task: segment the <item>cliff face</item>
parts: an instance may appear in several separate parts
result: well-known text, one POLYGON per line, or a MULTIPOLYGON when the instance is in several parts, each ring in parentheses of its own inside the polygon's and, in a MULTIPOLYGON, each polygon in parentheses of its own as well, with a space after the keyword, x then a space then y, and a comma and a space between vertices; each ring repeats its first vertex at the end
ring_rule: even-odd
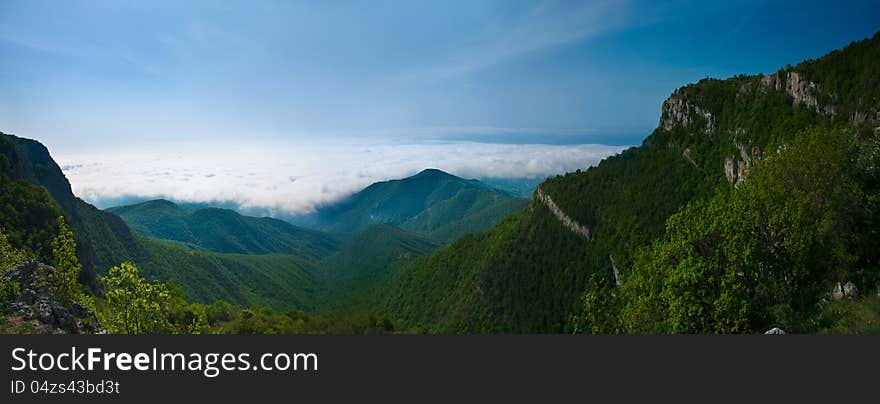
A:
POLYGON ((14 147, 14 152, 10 154, 12 164, 7 174, 13 179, 21 179, 33 184, 44 186, 63 210, 72 209, 74 197, 70 183, 63 174, 60 168, 51 157, 47 148, 39 142, 33 140, 7 135, 14 147))
POLYGON ((663 102, 661 118, 657 129, 665 139, 668 147, 682 149, 681 156, 694 167, 719 167, 724 179, 736 185, 741 184, 756 161, 764 158, 764 150, 774 142, 790 137, 801 127, 814 124, 823 125, 847 124, 853 126, 866 125, 873 126, 880 125, 878 108, 861 98, 855 103, 846 104, 844 96, 828 90, 821 84, 809 79, 807 74, 799 71, 799 67, 787 67, 767 76, 739 76, 724 80, 708 79, 679 89, 663 102), (715 159, 713 161, 695 161, 698 156, 715 159), (719 151, 724 152, 719 157, 712 154, 719 151), (841 116, 840 110, 852 111, 841 116), (748 123, 751 127, 739 126, 748 123), (779 115, 786 118, 779 121, 779 115))
POLYGON ((744 144, 736 143, 736 147, 739 151, 739 155, 730 156, 724 159, 724 174, 727 181, 738 185, 744 182, 749 171, 756 161, 763 159, 764 155, 763 151, 757 146, 753 146, 749 147, 744 144))
POLYGON ((814 109, 817 113, 831 115, 835 115, 835 106, 830 104, 824 105, 819 105, 818 96, 821 91, 820 87, 815 83, 807 79, 800 73, 796 71, 784 71, 780 70, 773 74, 761 77, 759 88, 761 92, 765 93, 772 90, 777 91, 784 91, 791 96, 794 104, 803 104, 814 109))
POLYGON ((846 125, 871 129, 880 126, 880 57, 880 32, 872 38, 850 44, 843 49, 814 60, 809 60, 794 66, 787 66, 769 75, 739 75, 724 80, 708 79, 679 88, 663 103, 658 128, 646 143, 676 149, 682 159, 696 169, 738 185, 745 180, 750 169, 768 148, 784 147, 785 141, 806 127, 846 125))
POLYGON ((55 202, 61 209, 75 233, 77 244, 77 256, 83 267, 80 280, 91 286, 95 286, 95 273, 104 271, 113 265, 133 259, 142 254, 140 247, 127 225, 117 216, 100 210, 78 198, 72 192, 71 185, 45 146, 36 141, 0 133, 13 146, 4 152, 3 157, 10 162, 3 173, 13 180, 23 180, 35 185, 44 186, 55 202))
MULTIPOLYGON (((735 98, 738 102, 747 104, 756 98, 754 90, 763 95, 773 92, 783 93, 790 97, 792 107, 802 104, 814 110, 817 114, 831 116, 836 115, 836 106, 831 103, 821 103, 822 88, 816 83, 807 79, 803 74, 789 68, 780 70, 770 75, 739 76, 725 80, 708 79, 679 89, 664 101, 661 110, 661 117, 658 130, 671 131, 681 128, 694 132, 708 134, 718 129, 724 129, 739 135, 743 134, 743 128, 727 128, 716 123, 719 115, 728 112, 723 110, 717 111, 707 104, 706 96, 707 88, 714 82, 731 82, 738 85, 735 98)), ((858 120, 865 122, 871 115, 862 111, 858 113, 858 120)), ((826 93, 824 98, 835 99, 835 95, 826 93)), ((731 109, 725 105, 723 109, 731 109)))
POLYGON ((661 119, 659 125, 663 130, 670 131, 677 127, 682 127, 687 128, 696 123, 698 117, 703 119, 703 123, 699 129, 704 133, 709 133, 713 131, 715 127, 713 114, 705 110, 699 104, 685 98, 685 96, 676 93, 666 100, 664 102, 661 109, 661 119))

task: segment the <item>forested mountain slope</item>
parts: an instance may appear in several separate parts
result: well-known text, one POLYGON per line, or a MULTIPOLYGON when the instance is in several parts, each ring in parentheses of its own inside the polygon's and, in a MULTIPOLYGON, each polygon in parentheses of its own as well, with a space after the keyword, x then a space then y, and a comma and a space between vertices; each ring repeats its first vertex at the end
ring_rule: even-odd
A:
MULTIPOLYGON (((0 148, 2 163, 0 167, 7 178, 43 187, 64 214, 75 232, 77 240, 77 255, 83 266, 82 276, 88 284, 94 285, 95 272, 102 272, 114 265, 144 254, 133 235, 123 221, 116 216, 102 211, 74 196, 69 183, 45 147, 37 141, 0 133, 0 148)), ((52 217, 46 221, 55 221, 52 217)))
POLYGON ((187 210, 167 200, 155 200, 132 205, 110 208, 106 211, 119 215, 136 232, 154 238, 175 241, 214 252, 244 254, 265 254, 269 253, 290 254, 309 259, 320 259, 336 250, 338 242, 322 232, 298 227, 277 219, 243 216, 229 209, 209 208, 187 210))
POLYGON ((314 308, 317 287, 314 276, 316 262, 310 259, 286 254, 227 254, 193 250, 160 240, 137 236, 140 244, 145 251, 145 256, 134 261, 143 269, 143 274, 148 277, 172 282, 183 290, 188 300, 209 304, 220 299, 242 307, 261 305, 283 310, 294 308, 302 310, 314 308))
POLYGON ((314 241, 314 248, 303 256, 281 255, 276 254, 253 256, 194 251, 187 247, 136 236, 121 218, 111 213, 100 210, 74 196, 69 183, 44 146, 38 142, 0 133, 0 226, 9 237, 12 245, 45 262, 51 262, 51 240, 58 234, 57 217, 63 215, 74 230, 78 257, 83 266, 80 280, 96 289, 95 276, 105 273, 112 266, 128 261, 137 264, 144 275, 177 284, 189 299, 208 303, 221 299, 240 305, 262 304, 278 308, 300 307, 309 308, 313 302, 315 285, 311 274, 317 261, 335 248, 335 243, 321 235, 309 240, 314 241))
POLYGON ((320 304, 323 310, 329 310, 345 306, 383 280, 397 267, 436 250, 441 245, 435 241, 387 224, 380 224, 371 226, 342 244, 339 251, 327 257, 316 265, 315 277, 320 287, 319 294, 320 304))
POLYGON ((450 241, 461 235, 486 229, 508 214, 524 206, 527 200, 513 196, 475 180, 466 180, 435 169, 427 169, 413 176, 403 179, 375 183, 340 202, 319 208, 314 214, 298 218, 295 222, 345 237, 349 237, 374 224, 389 224, 444 241, 450 241))
POLYGON ((754 332, 776 324, 798 331, 817 331, 824 308, 817 303, 828 298, 833 285, 850 281, 863 290, 876 289, 877 237, 877 175, 878 113, 880 109, 880 35, 767 76, 737 76, 725 80, 707 79, 678 89, 664 102, 659 127, 641 144, 588 169, 547 180, 539 186, 569 218, 589 228, 590 238, 578 236, 537 200, 483 234, 464 237, 449 246, 402 269, 377 303, 409 324, 443 332, 566 332, 576 330, 600 332, 754 332), (710 218, 721 212, 741 212, 740 223, 753 223, 732 233, 706 232, 703 238, 687 239, 700 232, 680 233, 694 223, 681 223, 682 215, 696 220, 692 205, 715 199, 719 210, 698 211, 710 218), (724 250, 735 245, 717 240, 752 238, 758 232, 774 235, 761 240, 766 243, 738 251, 724 250), (763 213, 749 219, 741 208, 744 196, 728 198, 719 195, 748 195, 767 203, 752 206, 763 213), (748 186, 750 175, 763 170, 779 181, 755 180, 760 185, 748 186), (809 185, 847 183, 851 198, 842 198, 837 187, 809 185), (787 187, 794 189, 774 195, 782 205, 773 205, 765 193, 787 187), (768 271, 788 264, 800 269, 798 277, 784 271, 768 271), (624 287, 616 287, 613 266, 618 267, 624 287), (841 219, 848 212, 858 212, 853 222, 841 219), (704 281, 668 285, 690 278, 704 281), (677 245, 681 250, 674 254, 668 250, 677 245), (740 261, 739 267, 722 263, 740 261))

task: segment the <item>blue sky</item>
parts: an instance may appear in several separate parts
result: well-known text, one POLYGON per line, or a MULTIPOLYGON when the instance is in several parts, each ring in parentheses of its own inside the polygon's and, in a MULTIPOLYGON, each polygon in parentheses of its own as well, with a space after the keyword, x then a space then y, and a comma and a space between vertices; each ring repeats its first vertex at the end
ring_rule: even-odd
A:
MULTIPOLYGON (((162 157, 190 143, 191 160, 207 140, 234 151, 236 144, 313 143, 352 138, 375 142, 435 145, 439 141, 502 144, 485 170, 497 169, 498 177, 518 172, 546 176, 596 162, 596 154, 580 160, 536 161, 560 153, 564 149, 510 149, 511 144, 541 143, 560 147, 592 143, 616 145, 638 144, 657 124, 662 101, 676 88, 705 77, 725 77, 740 73, 768 73, 872 35, 880 28, 880 1, 795 2, 633 1, 338 1, 0 1, 0 131, 38 139, 72 168, 97 158, 88 152, 116 153, 150 147, 162 157), (536 167, 532 171, 509 162, 536 167)), ((68 170, 75 189, 96 199, 134 193, 145 196, 171 193, 189 184, 178 182, 144 193, 146 175, 119 181, 134 188, 108 190, 106 166, 87 175, 68 170)), ((368 181, 405 174, 438 163, 425 159, 398 165, 392 152, 383 163, 365 159, 363 165, 399 167, 362 175, 346 189, 351 190, 368 181)), ((481 168, 446 159, 448 170, 477 175, 481 168)), ((351 155, 368 156, 364 147, 351 155)))
POLYGON ((379 1, 341 2, 250 1, 246 2, 185 1, 5 1, 0 4, 0 91, 0 129, 67 147, 106 142, 149 141, 172 138, 346 136, 427 133, 458 136, 477 132, 502 133, 508 128, 537 134, 645 136, 657 123, 661 101, 680 85, 708 76, 723 77, 738 73, 771 72, 784 65, 822 54, 880 30, 880 2, 735 2, 675 1, 542 2, 469 0, 457 2, 379 1))

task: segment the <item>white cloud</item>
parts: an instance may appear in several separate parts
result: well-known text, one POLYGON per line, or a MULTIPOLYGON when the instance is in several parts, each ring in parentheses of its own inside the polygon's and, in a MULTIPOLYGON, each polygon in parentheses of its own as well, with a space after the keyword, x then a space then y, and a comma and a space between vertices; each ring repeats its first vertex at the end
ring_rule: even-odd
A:
POLYGON ((373 182, 407 177, 427 168, 437 168, 465 178, 533 178, 552 175, 593 165, 605 157, 620 151, 624 147, 599 145, 539 145, 442 142, 423 144, 407 144, 373 143, 365 141, 337 141, 332 143, 261 142, 257 144, 226 144, 188 143, 125 151, 62 155, 57 158, 77 195, 89 201, 103 201, 129 197, 144 198, 164 198, 188 202, 231 202, 244 209, 262 209, 287 214, 306 213, 321 204, 332 202, 358 191, 373 182))

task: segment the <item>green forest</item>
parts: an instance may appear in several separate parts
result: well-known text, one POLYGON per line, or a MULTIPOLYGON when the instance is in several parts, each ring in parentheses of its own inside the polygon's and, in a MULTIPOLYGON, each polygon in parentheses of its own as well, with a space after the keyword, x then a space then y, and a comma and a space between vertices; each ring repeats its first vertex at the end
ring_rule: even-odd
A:
POLYGON ((549 179, 539 185, 567 215, 591 229, 591 238, 584 239, 567 230, 536 200, 483 234, 461 238, 452 245, 397 272, 396 283, 377 301, 405 324, 424 327, 432 332, 506 332, 685 333, 762 332, 774 326, 793 332, 877 332, 877 245, 878 115, 880 108, 880 35, 826 56, 785 68, 770 76, 737 76, 724 80, 706 79, 678 90, 671 96, 689 106, 682 115, 664 107, 661 125, 641 144, 588 169, 549 179), (804 102, 796 102, 784 86, 765 85, 794 73, 814 81, 804 102), (850 283, 863 294, 835 302, 832 291, 850 283), (726 179, 725 163, 728 158, 740 174, 733 181, 726 179), (617 285, 613 267, 619 268, 621 285, 617 285))

